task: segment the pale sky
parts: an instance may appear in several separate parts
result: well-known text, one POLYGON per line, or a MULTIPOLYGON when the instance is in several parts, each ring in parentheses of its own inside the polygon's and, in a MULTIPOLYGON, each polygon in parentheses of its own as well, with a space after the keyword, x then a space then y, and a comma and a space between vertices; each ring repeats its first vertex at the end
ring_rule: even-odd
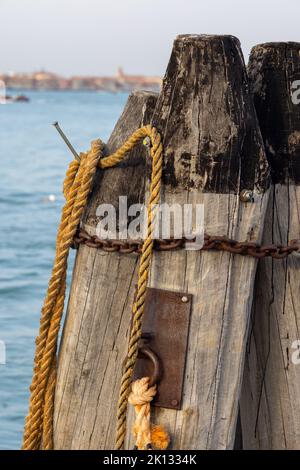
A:
POLYGON ((300 41, 300 0, 250 0, 246 2, 242 0, 0 0, 0 41, 1 47, 0 72, 17 71, 33 72, 42 68, 65 75, 79 74, 88 75, 113 75, 119 65, 128 73, 137 73, 163 76, 170 54, 175 35, 188 33, 233 34, 240 39, 246 60, 252 46, 261 42, 274 41, 300 41))

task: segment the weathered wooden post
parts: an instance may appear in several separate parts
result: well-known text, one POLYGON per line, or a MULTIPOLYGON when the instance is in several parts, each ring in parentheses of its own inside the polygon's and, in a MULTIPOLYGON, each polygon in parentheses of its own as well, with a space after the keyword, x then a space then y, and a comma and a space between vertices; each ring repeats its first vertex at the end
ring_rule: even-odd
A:
MULTIPOLYGON (((133 297, 133 286, 136 281, 137 257, 105 253, 87 246, 80 246, 75 263, 67 317, 65 324, 60 352, 57 384, 55 402, 54 443, 56 449, 113 448, 115 429, 116 403, 119 391, 119 383, 123 360, 126 355, 133 297)), ((145 190, 145 166, 146 148, 141 144, 126 157, 126 161, 118 167, 103 172, 99 170, 96 175, 94 188, 86 214, 84 227, 90 234, 94 234, 97 220, 96 209, 100 203, 110 203, 119 211, 119 195, 127 195, 131 204, 143 202, 145 190)), ((139 127, 150 122, 157 98, 156 94, 145 92, 136 92, 129 96, 126 106, 107 144, 107 152, 112 153, 139 127)))
MULTIPOLYGON (((300 449, 300 402, 299 398, 300 384, 299 344, 300 300, 299 294, 300 280, 300 258, 291 255, 283 260, 264 259, 260 261, 257 274, 252 319, 245 366, 243 390, 241 401, 241 412, 244 449, 300 449)), ((300 238, 299 208, 300 196, 300 43, 268 43, 254 47, 250 56, 249 73, 256 108, 271 170, 273 185, 267 211, 263 239, 264 244, 287 244, 289 240, 300 238)))
MULTIPOLYGON (((183 35, 176 39, 152 121, 163 137, 164 159, 162 202, 173 204, 204 204, 206 233, 213 235, 225 235, 238 240, 260 241, 268 193, 268 171, 261 138, 250 93, 239 41, 231 36, 211 36, 183 35), (254 202, 242 202, 239 195, 242 190, 253 191, 254 202)), ((255 259, 224 252, 178 251, 154 253, 149 287, 159 289, 152 296, 160 295, 160 303, 168 304, 172 295, 160 291, 165 290, 180 293, 179 302, 192 302, 187 352, 181 347, 181 356, 173 349, 173 370, 179 382, 183 377, 183 395, 171 388, 168 396, 170 409, 156 407, 153 416, 169 430, 173 449, 229 449, 233 447, 248 325, 256 263, 255 259)), ((59 363, 59 373, 55 407, 55 448, 114 448, 117 401, 123 360, 126 354, 132 304, 135 289, 137 260, 133 255, 107 254, 85 246, 80 248, 77 257, 59 363)), ((102 175, 95 188, 85 222, 89 229, 96 224, 95 209, 99 202, 115 202, 118 195, 127 195, 130 188, 123 168, 110 170, 110 176, 102 175), (109 189, 114 184, 114 192, 109 189)), ((172 350, 174 337, 179 340, 176 311, 170 311, 172 334, 165 334, 166 350, 172 350)), ((128 432, 125 448, 132 448, 132 440, 128 432)), ((131 183, 142 189, 131 174, 131 183)), ((153 335, 161 333, 154 329, 153 335)), ((168 378, 168 369, 163 372, 168 378)))

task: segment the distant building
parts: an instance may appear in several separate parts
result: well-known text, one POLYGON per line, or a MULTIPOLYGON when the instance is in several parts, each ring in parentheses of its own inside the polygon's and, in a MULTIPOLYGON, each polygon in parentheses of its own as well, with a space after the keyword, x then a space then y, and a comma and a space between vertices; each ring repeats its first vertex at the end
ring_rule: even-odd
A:
POLYGON ((146 89, 155 90, 159 91, 161 84, 161 78, 157 77, 148 77, 140 75, 126 75, 121 67, 119 67, 116 78, 123 87, 129 91, 133 89, 141 89, 148 90, 146 89))

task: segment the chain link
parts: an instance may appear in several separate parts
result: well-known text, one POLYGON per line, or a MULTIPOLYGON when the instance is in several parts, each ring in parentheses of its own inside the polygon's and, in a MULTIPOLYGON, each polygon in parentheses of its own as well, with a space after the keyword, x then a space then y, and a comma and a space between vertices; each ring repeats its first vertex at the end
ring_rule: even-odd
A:
MULTIPOLYGON (((300 248, 300 240, 292 240, 286 245, 260 245, 254 242, 241 242, 231 239, 226 236, 212 236, 204 234, 204 244, 201 250, 204 251, 212 250, 225 251, 231 253, 258 258, 271 257, 274 259, 282 259, 293 253, 299 252, 300 248)), ((125 254, 140 254, 142 249, 143 240, 102 240, 95 236, 90 235, 84 230, 80 230, 74 238, 73 248, 77 249, 81 244, 107 252, 117 252, 125 254)), ((188 239, 184 238, 178 239, 154 239, 154 249, 158 251, 171 251, 185 248, 185 243, 195 243, 196 239, 188 239)))

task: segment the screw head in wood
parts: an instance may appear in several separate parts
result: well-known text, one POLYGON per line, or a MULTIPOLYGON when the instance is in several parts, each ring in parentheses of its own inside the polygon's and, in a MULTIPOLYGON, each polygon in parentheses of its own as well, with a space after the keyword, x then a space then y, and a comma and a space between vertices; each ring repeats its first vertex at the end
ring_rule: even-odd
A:
POLYGON ((189 300, 187 296, 183 296, 181 299, 181 300, 183 303, 187 303, 189 300))
POLYGON ((178 400, 174 399, 171 401, 171 405, 173 406, 177 406, 178 404, 178 400))
POLYGON ((239 197, 242 202, 254 202, 254 196, 253 191, 247 189, 243 189, 240 193, 239 197))

